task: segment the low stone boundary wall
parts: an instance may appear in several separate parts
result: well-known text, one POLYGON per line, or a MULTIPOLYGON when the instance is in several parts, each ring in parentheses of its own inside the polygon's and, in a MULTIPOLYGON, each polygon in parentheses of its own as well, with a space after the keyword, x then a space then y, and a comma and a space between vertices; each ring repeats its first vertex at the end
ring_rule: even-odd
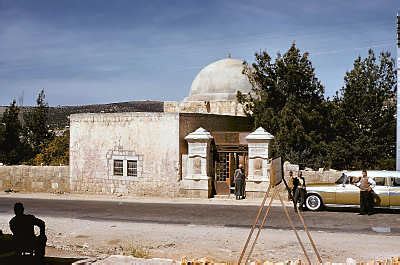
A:
MULTIPOLYGON (((24 192, 64 193, 66 192, 87 193, 89 192, 103 194, 108 193, 103 191, 107 184, 100 181, 95 185, 91 185, 92 189, 96 188, 95 192, 83 189, 79 189, 72 191, 70 189, 70 183, 69 166, 34 166, 18 165, 16 166, 0 166, 0 191, 9 190, 24 192)), ((333 183, 340 177, 341 171, 329 170, 331 171, 302 171, 307 184, 328 182, 333 183)), ((121 190, 116 190, 116 192, 139 196, 151 196, 151 192, 146 194, 149 187, 135 183, 134 192, 131 191, 132 185, 126 182, 120 184, 121 190)), ((156 189, 160 192, 164 190, 166 194, 158 194, 158 196, 173 197, 187 197, 187 194, 179 194, 175 191, 180 188, 178 181, 175 187, 168 186, 167 192, 162 186, 166 186, 165 184, 156 189)), ((253 195, 249 194, 248 198, 252 199, 257 198, 262 198, 265 194, 261 192, 253 195)), ((283 188, 281 192, 283 198, 287 198, 287 191, 283 188)), ((288 180, 289 171, 285 169, 285 179, 288 180)), ((294 169, 294 174, 298 173, 294 169)))
MULTIPOLYGON (((341 176, 342 172, 342 171, 335 170, 331 169, 332 170, 325 170, 321 169, 318 171, 312 170, 308 169, 310 170, 301 170, 304 177, 306 181, 306 184, 321 183, 333 183, 341 176)), ((288 179, 289 175, 289 172, 292 171, 295 176, 297 175, 300 168, 299 165, 293 164, 289 163, 291 162, 286 161, 283 166, 285 179, 288 179)))
POLYGON ((342 172, 343 171, 338 171, 331 170, 327 171, 321 171, 323 172, 315 171, 302 171, 302 173, 306 181, 306 184, 319 183, 333 183, 341 176, 342 172))
POLYGON ((19 165, 17 166, 0 166, 0 190, 8 190, 26 192, 36 192, 59 193, 70 192, 69 183, 69 166, 31 166, 19 165))
MULTIPOLYGON (((230 265, 235 263, 229 262, 217 262, 209 258, 193 259, 184 258, 180 261, 176 261, 171 259, 156 258, 148 259, 138 258, 131 256, 116 255, 112 255, 102 260, 96 261, 86 260, 74 262, 73 265, 94 264, 98 265, 119 264, 123 265, 126 264, 135 264, 158 265, 230 265)), ((347 258, 345 262, 324 262, 320 265, 400 265, 400 257, 394 257, 394 258, 374 260, 358 261, 351 258, 347 258)), ((305 261, 298 260, 294 261, 283 261, 279 262, 265 261, 251 261, 246 264, 251 265, 298 265, 309 264, 305 261)))
MULTIPOLYGON (((310 184, 325 183, 335 183, 336 180, 341 176, 342 172, 343 171, 331 170, 320 171, 308 170, 302 170, 302 174, 305 179, 306 185, 310 184)), ((284 177, 287 182, 289 182, 289 172, 292 171, 294 176, 297 176, 299 168, 299 166, 298 165, 294 165, 287 162, 285 162, 284 167, 284 177)), ((282 185, 280 191, 281 194, 284 200, 288 200, 287 192, 286 188, 282 185)))
MULTIPOLYGON (((363 260, 365 261, 356 260, 352 258, 347 258, 345 262, 331 262, 331 261, 320 263, 316 263, 314 264, 329 265, 400 265, 400 257, 394 257, 386 259, 363 260)), ((180 264, 183 265, 212 265, 210 264, 219 265, 231 265, 231 262, 216 262, 206 258, 192 260, 185 258, 183 258, 180 264)), ((289 261, 272 262, 274 261, 251 261, 245 264, 248 265, 301 265, 310 264, 306 261, 298 260, 293 261, 287 260, 289 261)), ((148 264, 159 264, 157 263, 145 263, 148 264)), ((174 263, 169 263, 172 264, 174 263)))

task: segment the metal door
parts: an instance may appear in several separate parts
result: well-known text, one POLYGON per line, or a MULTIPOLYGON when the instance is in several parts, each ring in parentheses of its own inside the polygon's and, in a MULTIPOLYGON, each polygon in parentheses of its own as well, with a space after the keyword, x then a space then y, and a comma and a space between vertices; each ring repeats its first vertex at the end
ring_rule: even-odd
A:
POLYGON ((241 152, 218 152, 218 161, 215 161, 215 183, 216 191, 217 195, 229 194, 233 192, 235 187, 234 178, 234 173, 237 168, 242 163, 245 174, 247 175, 247 153, 241 152))
POLYGON ((230 153, 225 152, 221 152, 219 153, 218 154, 218 159, 215 163, 215 186, 217 195, 228 195, 230 192, 230 174, 231 176, 230 167, 231 161, 230 157, 230 153))

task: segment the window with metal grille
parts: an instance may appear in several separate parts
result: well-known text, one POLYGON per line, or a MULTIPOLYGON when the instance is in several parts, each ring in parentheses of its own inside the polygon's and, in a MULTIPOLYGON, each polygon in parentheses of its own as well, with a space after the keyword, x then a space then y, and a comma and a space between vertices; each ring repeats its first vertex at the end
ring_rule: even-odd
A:
POLYGON ((219 156, 219 160, 216 164, 216 180, 219 181, 226 181, 226 180, 229 176, 229 153, 219 153, 218 156, 219 156))
POLYGON ((114 174, 112 175, 119 176, 123 176, 123 160, 114 160, 113 167, 113 172, 114 174))
POLYGON ((137 160, 128 160, 127 163, 127 176, 130 176, 137 177, 137 160))

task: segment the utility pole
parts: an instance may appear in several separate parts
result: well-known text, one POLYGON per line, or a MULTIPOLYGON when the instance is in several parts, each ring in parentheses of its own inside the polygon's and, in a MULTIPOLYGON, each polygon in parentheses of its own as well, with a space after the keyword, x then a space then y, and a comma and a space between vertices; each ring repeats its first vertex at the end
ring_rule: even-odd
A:
POLYGON ((397 99, 396 108, 397 106, 396 121, 397 125, 396 126, 396 170, 400 172, 400 16, 398 13, 397 15, 397 66, 397 99))

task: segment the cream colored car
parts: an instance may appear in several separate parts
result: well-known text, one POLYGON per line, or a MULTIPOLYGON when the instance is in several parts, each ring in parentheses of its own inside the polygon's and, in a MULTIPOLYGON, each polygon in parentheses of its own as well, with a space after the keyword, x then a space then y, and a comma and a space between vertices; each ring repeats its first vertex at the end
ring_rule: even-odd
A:
MULTIPOLYGON (((307 184, 307 190, 306 205, 309 210, 315 211, 320 209, 324 206, 342 205, 357 206, 359 207, 360 201, 360 191, 358 187, 354 185, 362 175, 362 171, 353 171, 349 172, 344 172, 340 178, 335 183, 307 184)), ((368 176, 374 179, 376 183, 374 190, 374 201, 375 207, 394 208, 400 208, 400 172, 394 171, 367 171, 368 176)))

